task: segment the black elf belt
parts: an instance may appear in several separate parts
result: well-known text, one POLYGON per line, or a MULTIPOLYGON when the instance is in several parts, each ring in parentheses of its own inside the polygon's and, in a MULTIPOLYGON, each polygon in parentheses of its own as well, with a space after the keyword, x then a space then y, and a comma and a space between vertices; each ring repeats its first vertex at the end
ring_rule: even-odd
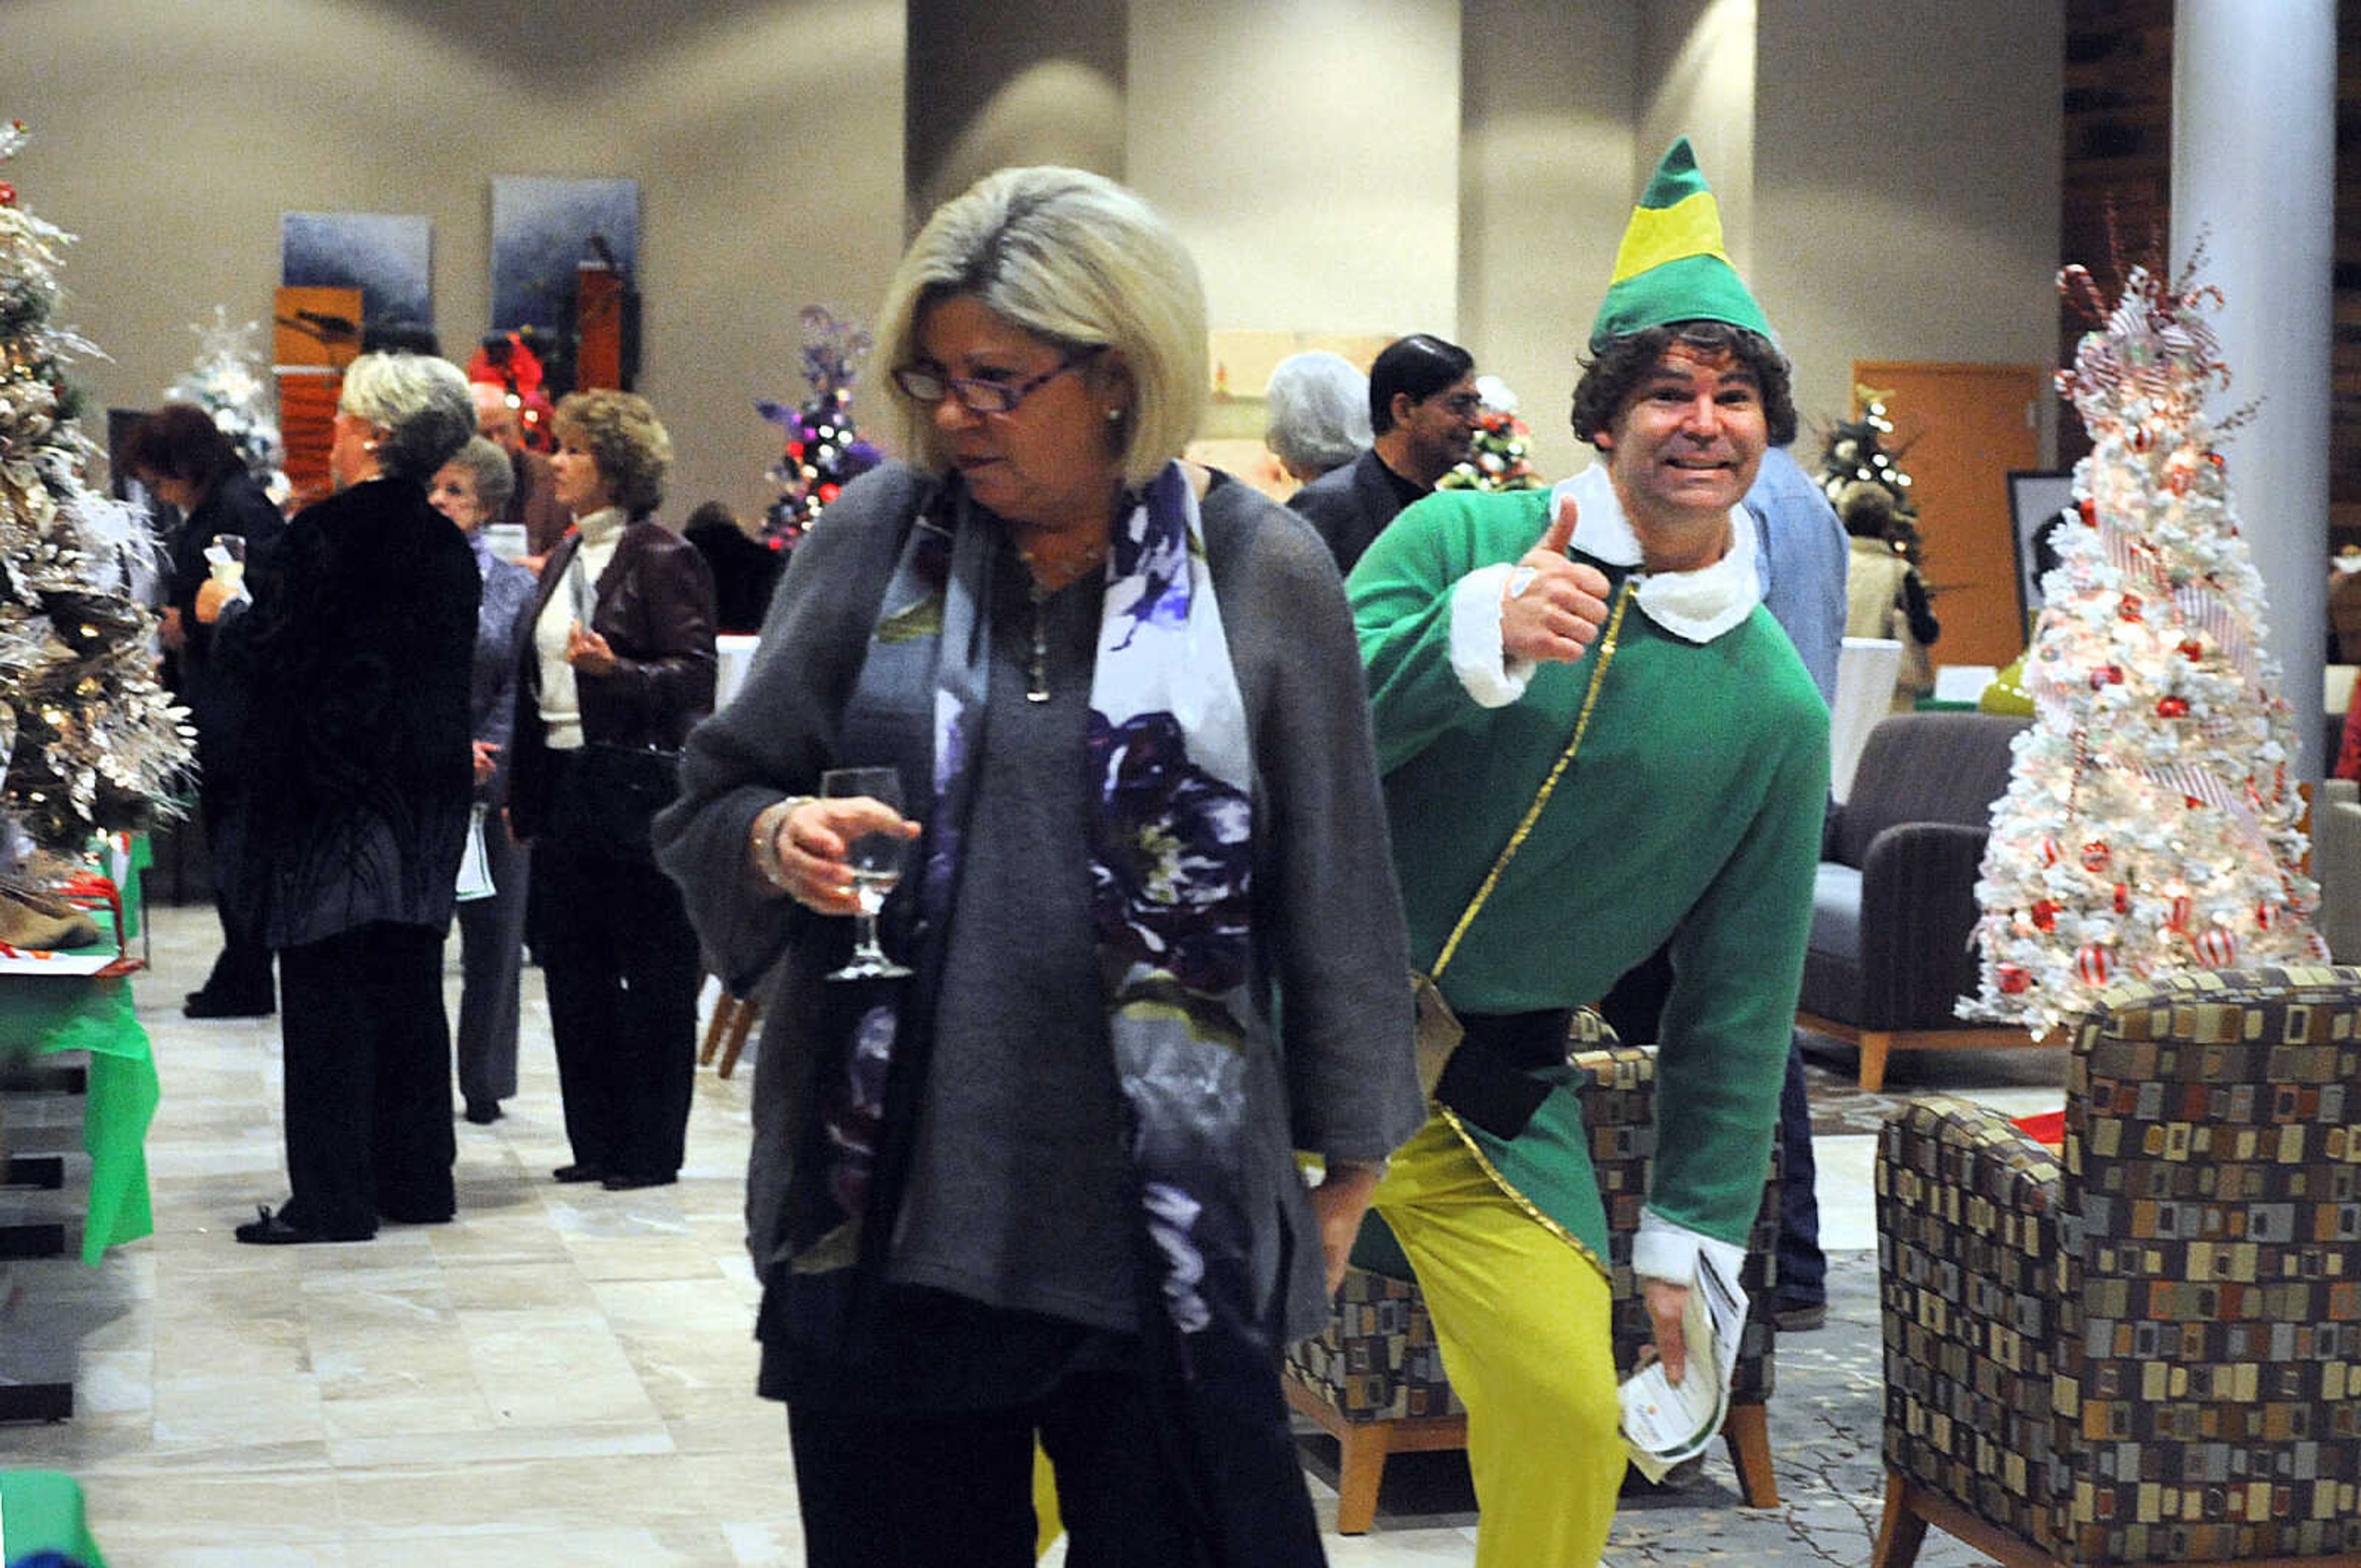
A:
POLYGON ((1459 1015, 1466 1036, 1448 1059, 1436 1084, 1433 1097, 1465 1122, 1504 1142, 1521 1135, 1554 1086, 1531 1076, 1535 1069, 1565 1066, 1572 1014, 1569 1008, 1512 1014, 1459 1015))

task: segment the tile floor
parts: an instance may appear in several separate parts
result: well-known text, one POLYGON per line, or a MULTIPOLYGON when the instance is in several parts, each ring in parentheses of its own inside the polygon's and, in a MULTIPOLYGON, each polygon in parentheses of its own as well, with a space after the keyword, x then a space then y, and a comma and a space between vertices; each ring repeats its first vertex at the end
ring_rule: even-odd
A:
MULTIPOLYGON (((276 1021, 186 1022, 177 1008, 213 953, 209 910, 155 909, 151 971, 134 981, 164 1089, 148 1142, 156 1233, 88 1269, 66 1259, 0 1263, 0 1377, 71 1377, 77 1413, 65 1424, 0 1426, 0 1465, 60 1467, 82 1480, 96 1535, 116 1568, 307 1565, 796 1564, 803 1557, 780 1409, 754 1398, 749 1325, 757 1291, 741 1247, 741 1206, 752 1075, 699 1077, 686 1168, 677 1187, 620 1195, 551 1184, 546 1172, 567 1158, 539 981, 528 974, 522 1091, 493 1127, 458 1124, 460 1219, 445 1227, 389 1226, 368 1245, 258 1249, 235 1245, 230 1227, 281 1197, 276 1021)), ((1607 1563, 1866 1563, 1858 1497, 1840 1508, 1836 1550, 1777 1512, 1739 1509, 1719 1457, 1699 1497, 1627 1507, 1607 1563), (1720 1535, 1724 1524, 1759 1515, 1767 1533, 1752 1547, 1720 1535)), ((1875 1453, 1874 1307, 1868 1136, 1822 1137, 1820 1190, 1828 1245, 1843 1266, 1851 1308, 1798 1352, 1850 1347, 1848 1427, 1875 1453)), ((1474 1529, 1464 1469, 1452 1456, 1412 1456, 1370 1536, 1329 1539, 1337 1568, 1429 1568, 1472 1563, 1474 1529)), ((78 1102, 12 1098, 8 1135, 19 1152, 76 1148, 78 1102)), ((1973 1091, 2015 1112, 2055 1106, 2058 1069, 2024 1058, 1973 1091)), ((0 1194, 0 1219, 39 1218, 57 1194, 0 1194)), ((1308 1442, 1314 1498, 1333 1519, 1333 1461, 1308 1442)), ((1802 1398, 1773 1401, 1774 1444, 1785 1442, 1782 1418, 1812 1419, 1802 1398)), ((1873 1515, 1874 1465, 1847 1482, 1873 1515)), ((1928 1568, 1974 1561, 1929 1545, 1928 1568)), ((68 1196, 87 1169, 69 1158, 68 1196)))

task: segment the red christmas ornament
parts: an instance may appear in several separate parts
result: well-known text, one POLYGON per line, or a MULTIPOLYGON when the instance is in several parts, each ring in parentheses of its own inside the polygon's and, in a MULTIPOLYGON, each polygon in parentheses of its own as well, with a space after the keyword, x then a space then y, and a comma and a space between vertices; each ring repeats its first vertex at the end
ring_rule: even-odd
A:
POLYGON ((2139 622, 2143 620, 2142 602, 2138 596, 2127 594, 2123 597, 2118 608, 2119 618, 2128 622, 2139 622))
POLYGON ((2057 917, 2061 906, 2054 900, 2039 900, 2032 905, 2030 915, 2033 925, 2039 930, 2046 933, 2054 930, 2057 917))
POLYGON ((2030 986, 2030 974, 2022 967, 2013 963, 2003 963, 1996 968, 1998 987, 2004 994, 2022 994, 2030 986))
POLYGON ((2190 705, 2185 698, 2176 696, 2169 696, 2159 699, 2156 707, 2158 717, 2172 718, 2185 717, 2190 710, 2190 705))
POLYGON ((2185 931, 2192 914, 2192 900, 2188 894, 2175 895, 2169 902, 2167 924, 2169 928, 2178 931, 2185 931))
POLYGON ((2095 986, 2104 984, 2111 970, 2111 951, 2102 944, 2091 943, 2081 947, 2077 953, 2077 968, 2079 975, 2085 983, 2095 986))
POLYGON ((2119 883, 2114 886, 2114 908, 2117 914, 2129 914, 2131 905, 2131 901, 2127 884, 2119 883))
POLYGON ((2079 503, 2079 510, 2083 523, 2087 526, 2095 527, 2097 523, 2094 500, 2086 498, 2079 503))
POLYGON ((2044 865, 2056 865, 2061 858, 2060 847, 2054 837, 2045 835, 2041 840, 2041 852, 2044 865))
POLYGON ((2094 691, 2103 689, 2106 686, 2123 684, 2124 676, 2120 667, 2111 664, 2095 667, 2090 675, 2090 685, 2094 691))
POLYGON ((2194 938, 2195 950, 2202 962, 2212 968, 2227 968, 2235 962, 2237 950, 2237 941, 2227 932, 2218 927, 2209 927, 2194 938))
POLYGON ((789 440, 785 444, 784 453, 787 459, 799 462, 805 455, 805 444, 799 440, 789 440))
POLYGON ((2185 809, 2196 809, 2202 806, 2203 803, 2201 798, 2193 795, 2184 795, 2183 800, 2185 809))
POLYGON ((2203 644, 2194 636, 2182 641, 2178 646, 2178 652, 2184 657, 2192 661, 2200 660, 2203 655, 2204 651, 2203 644))
POLYGON ((2217 452, 2208 452, 2205 459, 2218 469, 2223 469, 2226 467, 2226 462, 2224 456, 2217 452))
POLYGON ((836 499, 840 491, 840 487, 832 482, 820 484, 816 492, 818 500, 824 506, 836 499))
POLYGON ((2258 928, 2267 931, 2273 929, 2277 923, 2277 914, 2275 906, 2267 902, 2257 903, 2256 909, 2256 918, 2258 928))
POLYGON ((2142 427, 2133 429, 2129 441, 2133 450, 2137 453, 2145 453, 2149 450, 2152 439, 2147 430, 2142 427))
POLYGON ((0 181, 0 206, 12 206, 16 203, 17 193, 13 184, 5 181, 0 181))
POLYGON ((2111 857, 2109 848, 2103 840, 2092 840, 2086 843, 2081 849, 2081 861, 2087 871, 2097 872, 2103 871, 2109 863, 2111 857))

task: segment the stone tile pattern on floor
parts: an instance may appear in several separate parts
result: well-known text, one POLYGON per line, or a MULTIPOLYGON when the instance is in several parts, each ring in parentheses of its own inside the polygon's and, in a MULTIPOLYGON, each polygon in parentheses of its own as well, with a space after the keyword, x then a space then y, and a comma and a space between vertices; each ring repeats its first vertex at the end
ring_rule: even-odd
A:
MULTIPOLYGON (((729 1567, 799 1563, 803 1549, 780 1408, 755 1398, 750 1327, 758 1292, 742 1248, 743 1172, 752 1074, 699 1076, 682 1183, 623 1195, 553 1185, 546 1173, 567 1157, 541 984, 527 974, 521 1090, 500 1124, 458 1126, 460 1217, 445 1227, 390 1226, 367 1245, 266 1249, 236 1246, 229 1229, 283 1195, 276 1020, 186 1022, 178 999, 203 980, 217 936, 208 909, 153 908, 151 970, 134 981, 164 1086, 148 1145, 157 1233, 89 1269, 67 1259, 0 1264, 0 1376, 71 1376, 77 1416, 57 1426, 0 1426, 0 1464, 63 1468, 83 1480, 98 1536, 116 1568, 331 1568, 631 1563, 729 1567)), ((1783 1507, 1742 1508, 1726 1457, 1716 1453, 1693 1488, 1628 1499, 1606 1560, 1609 1568, 1866 1563, 1882 1489, 1875 1269, 1865 1253, 1832 1256, 1830 1327, 1784 1340, 1770 1420, 1783 1507)), ((1336 1568, 1439 1568, 1473 1563, 1474 1507, 1456 1455, 1407 1455, 1391 1464, 1377 1530, 1327 1541, 1336 1568)), ((19 1102, 10 1134, 72 1152, 79 1129, 69 1113, 19 1102)), ((1334 1519, 1333 1447, 1304 1443, 1323 1519, 1334 1519)), ((1924 1568, 1967 1568, 1982 1559, 1930 1536, 1924 1568)), ((68 1201, 88 1164, 70 1152, 68 1201)), ((8 1195, 0 1204, 38 1206, 58 1195, 8 1195)), ((1946 1062, 1940 1087, 1975 1069, 1946 1062)), ((447 983, 456 1010, 456 944, 447 983)))

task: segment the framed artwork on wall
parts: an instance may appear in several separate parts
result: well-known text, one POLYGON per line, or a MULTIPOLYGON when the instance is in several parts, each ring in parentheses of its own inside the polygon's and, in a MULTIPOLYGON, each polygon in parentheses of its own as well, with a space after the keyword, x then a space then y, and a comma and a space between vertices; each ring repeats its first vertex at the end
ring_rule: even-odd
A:
POLYGON ((337 321, 307 322, 313 335, 325 341, 348 341, 357 347, 361 328, 397 323, 431 330, 434 323, 431 278, 432 225, 426 217, 377 214, 288 212, 281 215, 281 285, 291 289, 351 288, 361 291, 361 321, 346 324, 337 321))
POLYGON ((2070 472, 2060 470, 2016 470, 2006 474, 2020 613, 2028 633, 2043 604, 2040 584, 2042 576, 2059 562, 2048 542, 2049 531, 2073 511, 2070 472))

